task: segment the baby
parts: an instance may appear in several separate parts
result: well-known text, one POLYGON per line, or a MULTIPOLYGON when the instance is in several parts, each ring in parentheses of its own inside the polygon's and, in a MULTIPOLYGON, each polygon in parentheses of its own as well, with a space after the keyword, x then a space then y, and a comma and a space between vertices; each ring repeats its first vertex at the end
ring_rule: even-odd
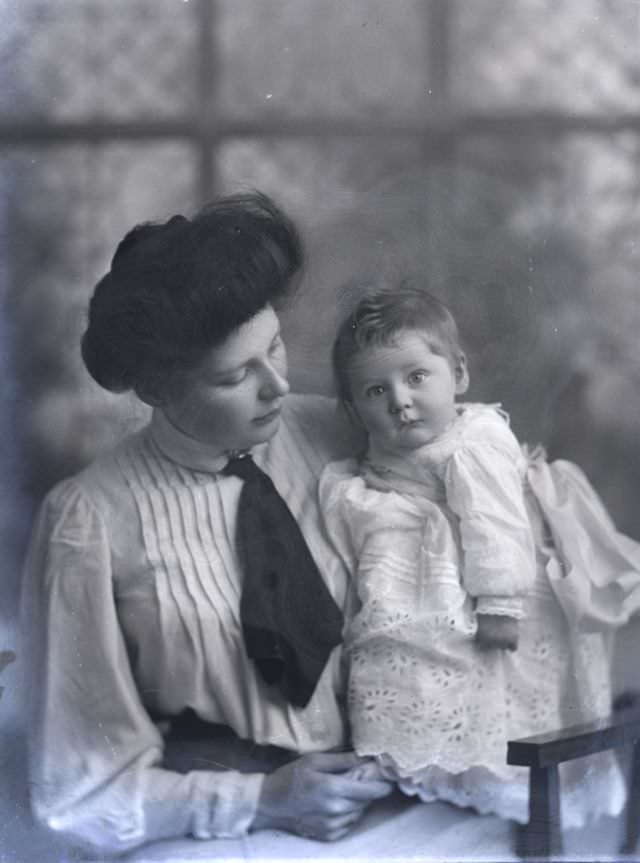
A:
MULTIPOLYGON (((354 575, 359 604, 344 636, 350 666, 349 707, 354 747, 361 756, 375 756, 385 775, 425 801, 439 799, 524 822, 528 816, 527 771, 506 765, 506 741, 600 718, 610 713, 610 636, 640 605, 640 545, 617 533, 596 494, 577 467, 567 462, 547 463, 541 450, 530 452, 513 437, 507 415, 496 405, 458 402, 470 384, 467 361, 451 311, 427 292, 402 285, 365 296, 341 326, 334 347, 334 367, 341 401, 369 436, 364 458, 333 463, 324 471, 319 492, 329 533, 354 575)), ((624 802, 624 784, 612 753, 603 753, 563 765, 561 773, 564 826, 577 826, 597 814, 618 814, 624 802)))

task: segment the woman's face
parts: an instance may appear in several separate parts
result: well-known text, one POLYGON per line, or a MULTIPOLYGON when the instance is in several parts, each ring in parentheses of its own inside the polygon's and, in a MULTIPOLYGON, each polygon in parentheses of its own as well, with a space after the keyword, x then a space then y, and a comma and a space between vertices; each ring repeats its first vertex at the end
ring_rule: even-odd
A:
POLYGON ((288 392, 286 349, 281 338, 279 321, 273 309, 268 306, 228 337, 223 344, 211 350, 197 367, 180 374, 162 408, 169 421, 181 431, 194 438, 224 451, 248 449, 270 439, 277 430, 283 398, 288 392))

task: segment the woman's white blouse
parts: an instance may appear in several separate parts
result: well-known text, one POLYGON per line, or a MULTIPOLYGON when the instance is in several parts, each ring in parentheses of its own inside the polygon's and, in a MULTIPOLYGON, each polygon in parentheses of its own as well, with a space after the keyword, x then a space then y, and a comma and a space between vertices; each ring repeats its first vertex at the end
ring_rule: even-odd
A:
MULTIPOLYGON (((26 629, 32 652, 34 716, 32 770, 32 796, 35 815, 54 829, 69 832, 99 847, 118 850, 155 838, 192 834, 201 838, 242 835, 254 818, 263 775, 202 771, 180 774, 161 768, 163 738, 152 717, 173 717, 189 706, 203 719, 230 726, 241 737, 302 752, 326 751, 345 742, 345 725, 338 697, 341 689, 339 651, 335 650, 306 709, 289 706, 258 678, 244 650, 239 620, 240 572, 234 544, 236 509, 242 480, 219 474, 227 459, 186 437, 156 412, 150 425, 80 473, 56 486, 45 499, 37 519, 27 561, 24 586, 26 629)), ((345 606, 348 578, 322 529, 316 498, 317 478, 328 461, 353 451, 353 436, 339 420, 334 402, 319 396, 287 396, 279 431, 273 439, 252 452, 257 463, 268 472, 299 523, 313 555, 337 602, 345 606)))

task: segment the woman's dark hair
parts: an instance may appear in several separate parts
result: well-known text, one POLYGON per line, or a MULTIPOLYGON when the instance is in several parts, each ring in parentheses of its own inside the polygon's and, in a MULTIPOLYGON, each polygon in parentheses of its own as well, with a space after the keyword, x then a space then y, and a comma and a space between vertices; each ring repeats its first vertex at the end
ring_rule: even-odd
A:
POLYGON ((400 331, 409 330, 424 335, 432 352, 445 357, 455 366, 463 352, 458 330, 454 317, 446 306, 429 292, 405 281, 396 287, 387 287, 368 293, 361 297, 353 310, 342 322, 333 346, 332 360, 338 396, 347 406, 352 400, 349 376, 349 368, 354 357, 369 346, 388 345, 392 344, 400 331))
POLYGON ((135 226, 118 245, 108 273, 97 283, 89 308, 88 325, 82 341, 82 355, 87 370, 101 386, 116 393, 132 389, 148 398, 152 393, 159 399, 176 372, 196 366, 208 350, 223 343, 229 335, 270 304, 277 307, 290 291, 292 279, 303 263, 303 244, 295 225, 268 196, 257 192, 224 197, 203 208, 191 219, 176 215, 163 224, 148 223, 135 226))

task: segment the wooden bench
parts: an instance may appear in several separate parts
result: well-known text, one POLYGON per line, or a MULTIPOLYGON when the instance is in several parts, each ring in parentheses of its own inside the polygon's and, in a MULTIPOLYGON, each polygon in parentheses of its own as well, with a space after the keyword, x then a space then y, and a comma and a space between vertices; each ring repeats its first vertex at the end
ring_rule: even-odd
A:
POLYGON ((519 831, 517 852, 521 857, 536 858, 552 858, 562 854, 558 768, 561 763, 605 750, 630 747, 632 752, 629 786, 629 795, 626 808, 625 833, 621 853, 632 854, 635 850, 640 832, 640 706, 635 696, 627 701, 631 706, 616 710, 610 717, 591 723, 573 726, 561 731, 508 741, 507 763, 529 767, 529 823, 519 831))

